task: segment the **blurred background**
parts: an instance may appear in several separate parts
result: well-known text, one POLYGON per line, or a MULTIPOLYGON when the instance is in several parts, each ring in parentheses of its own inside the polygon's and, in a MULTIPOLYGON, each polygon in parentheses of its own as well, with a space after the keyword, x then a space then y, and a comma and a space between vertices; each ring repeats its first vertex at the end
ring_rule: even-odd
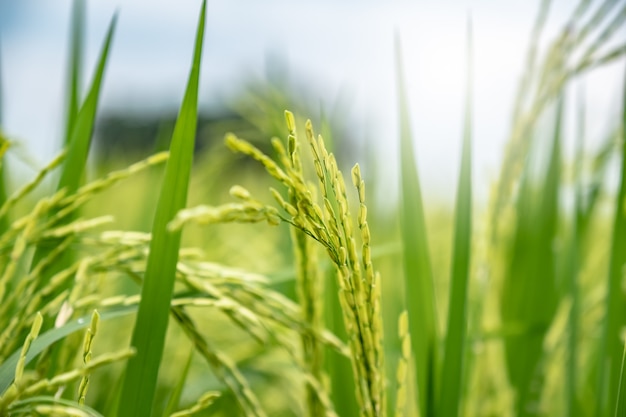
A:
MULTIPOLYGON (((467 20, 471 16, 474 38, 474 174, 478 202, 485 202, 490 185, 496 179, 510 125, 515 91, 522 72, 532 24, 540 2, 499 2, 487 0, 331 2, 273 1, 215 1, 208 4, 208 21, 201 80, 201 126, 210 125, 218 138, 233 124, 215 125, 209 121, 250 119, 250 112, 261 111, 260 100, 292 109, 302 118, 324 119, 332 126, 338 149, 350 149, 342 158, 350 165, 359 160, 359 150, 366 146, 376 147, 377 175, 387 184, 386 193, 397 189, 397 98, 395 80, 394 35, 400 37, 418 162, 426 195, 450 203, 454 195, 460 155, 463 99, 465 93, 467 20)), ((110 149, 133 145, 134 141, 153 141, 159 126, 175 117, 187 75, 199 1, 107 0, 87 3, 86 58, 82 84, 88 83, 108 21, 117 10, 120 17, 103 89, 96 137, 97 147, 103 155, 110 149)), ((71 11, 71 1, 0 0, 0 71, 2 79, 3 128, 9 136, 22 141, 39 166, 56 152, 62 141, 71 11)), ((623 62, 618 61, 582 77, 587 104, 587 137, 592 146, 617 125, 623 62)), ((552 39, 578 2, 554 0, 543 39, 552 39)), ((573 117, 568 117, 569 131, 577 124, 573 117)), ((614 39, 624 38, 623 26, 614 39)), ((270 133, 284 135, 284 129, 270 133)))

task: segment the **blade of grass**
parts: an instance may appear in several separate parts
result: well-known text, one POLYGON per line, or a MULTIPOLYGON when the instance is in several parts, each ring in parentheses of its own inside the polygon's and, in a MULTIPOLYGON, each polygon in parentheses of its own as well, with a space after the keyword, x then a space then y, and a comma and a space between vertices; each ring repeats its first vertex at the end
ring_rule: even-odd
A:
MULTIPOLYGON (((93 80, 86 98, 77 115, 69 144, 57 190, 66 189, 68 194, 74 193, 78 188, 82 180, 88 156, 95 120, 100 92, 112 40, 117 20, 117 13, 111 20, 93 80)), ((57 244, 52 243, 45 246, 39 245, 36 250, 31 265, 31 269, 42 259, 46 257, 57 244)), ((57 271, 61 270, 63 266, 63 260, 51 268, 47 268, 44 283, 57 271)))
POLYGON ((195 43, 193 61, 186 90, 173 134, 164 180, 157 205, 147 266, 141 293, 141 299, 131 343, 136 349, 137 353, 128 363, 124 380, 118 413, 120 417, 133 417, 150 416, 154 399, 159 368, 165 340, 181 236, 180 231, 169 233, 166 225, 173 219, 177 212, 185 207, 191 170, 197 122, 197 108, 200 65, 205 23, 206 0, 203 0, 201 8, 195 43))
POLYGON ((74 193, 78 188, 82 180, 91 143, 92 134, 93 132, 102 82, 114 31, 116 26, 118 15, 115 13, 110 24, 100 56, 96 72, 90 88, 83 104, 77 114, 69 142, 69 146, 66 159, 58 186, 58 190, 66 188, 69 195, 74 193))
POLYGON ((619 192, 616 197, 613 227, 613 235, 610 255, 608 276, 604 333, 600 350, 599 391, 600 406, 596 415, 608 416, 613 412, 609 411, 614 403, 616 405, 619 380, 619 361, 622 354, 620 335, 621 328, 626 324, 626 315, 623 301, 624 297, 624 292, 622 288, 623 267, 626 263, 626 214, 624 205, 626 196, 626 83, 624 89, 622 123, 621 170, 619 192))
POLYGON ((411 341, 415 363, 415 375, 417 384, 419 409, 422 416, 431 416, 434 412, 435 369, 437 361, 437 341, 436 316, 432 272, 420 185, 413 146, 410 126, 408 105, 404 82, 399 38, 396 36, 396 59, 400 122, 401 207, 400 222, 402 233, 404 259, 403 263, 405 279, 405 295, 410 327, 411 341))
POLYGON ((617 400, 615 410, 615 417, 626 417, 626 360, 626 346, 625 344, 622 357, 622 361, 620 373, 619 384, 618 389, 617 400))
POLYGON ((584 96, 581 92, 578 97, 578 131, 576 139, 576 152, 574 164, 575 204, 567 257, 567 264, 565 268, 565 279, 568 295, 571 301, 571 308, 568 320, 567 355, 567 360, 565 372, 566 386, 566 397, 567 415, 574 417, 580 415, 577 396, 578 375, 577 362, 578 357, 580 304, 578 281, 582 261, 583 231, 582 227, 584 213, 583 202, 583 187, 582 170, 584 154, 584 134, 585 128, 584 124, 585 116, 584 96))
POLYGON ((521 332, 505 337, 505 352, 506 364, 510 382, 516 391, 516 415, 525 416, 533 414, 540 397, 542 389, 542 372, 541 363, 544 339, 556 311, 558 296, 556 288, 554 242, 558 217, 558 190, 560 179, 560 163, 562 104, 562 99, 558 105, 553 142, 545 178, 540 187, 536 187, 529 164, 526 168, 517 202, 517 221, 507 273, 503 286, 500 310, 503 323, 506 329, 520 328, 521 332))
MULTIPOLYGON (((0 160, 0 207, 4 204, 7 198, 6 184, 5 165, 6 165, 4 155, 3 153, 0 160)), ((0 141, 5 141, 2 134, 3 126, 3 93, 2 60, 2 52, 1 43, 2 39, 0 37, 0 141)), ((0 234, 6 231, 9 225, 8 220, 6 216, 2 216, 0 219, 0 234)), ((0 146, 4 146, 1 143, 0 146)))
POLYGON ((4 91, 2 87, 3 85, 2 78, 3 80, 2 73, 3 75, 2 68, 2 38, 0 38, 0 127, 2 126, 3 120, 3 114, 4 110, 3 105, 3 97, 4 91))
POLYGON ((464 374, 464 362, 467 327, 468 284, 470 271, 470 257, 472 222, 471 136, 472 124, 471 104, 472 96, 471 86, 472 80, 472 36, 471 21, 468 20, 467 63, 467 85, 465 111, 465 122, 461 166, 457 193, 455 226, 451 278, 448 321, 437 412, 441 416, 454 416, 459 415, 464 374))
POLYGON ((48 405, 65 406, 77 414, 71 414, 73 415, 93 417, 102 417, 104 416, 92 408, 84 405, 81 405, 75 402, 51 396, 36 396, 16 401, 11 405, 10 410, 11 415, 30 415, 34 411, 35 407, 44 404, 48 405))
POLYGON ((85 37, 85 0, 74 0, 72 10, 72 18, 70 40, 70 48, 68 86, 68 90, 66 96, 67 103, 65 133, 65 146, 69 146, 70 141, 73 128, 79 108, 79 91, 81 80, 81 74, 83 59, 83 41, 85 37))

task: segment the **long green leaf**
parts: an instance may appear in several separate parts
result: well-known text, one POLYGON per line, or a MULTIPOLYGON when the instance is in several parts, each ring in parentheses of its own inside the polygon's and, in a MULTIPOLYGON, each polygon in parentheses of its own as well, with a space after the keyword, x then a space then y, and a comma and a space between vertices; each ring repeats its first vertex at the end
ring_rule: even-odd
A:
POLYGON ((577 361, 579 354, 579 337, 580 303, 578 277, 581 269, 582 261, 582 250, 584 238, 584 230, 582 226, 586 215, 583 205, 583 181, 581 176, 584 153, 584 125, 585 115, 584 96, 580 94, 578 102, 578 133, 576 139, 576 149, 574 173, 575 193, 575 206, 566 260, 564 281, 567 286, 567 292, 572 302, 568 322, 567 348, 568 352, 567 361, 565 369, 567 414, 572 417, 581 415, 577 397, 577 387, 579 379, 577 365, 577 361))
POLYGON ((617 399, 615 410, 615 417, 626 417, 626 346, 625 344, 622 357, 622 361, 619 380, 617 399))
MULTIPOLYGON (((66 189, 68 194, 74 193, 80 185, 84 173, 90 147, 102 82, 108 58, 111 43, 117 20, 117 14, 115 14, 110 24, 89 91, 76 117, 68 147, 67 154, 57 189, 66 189)), ((56 245, 52 244, 38 246, 31 265, 36 265, 41 259, 45 258, 56 245)), ((63 263, 67 263, 67 257, 65 261, 61 260, 51 269, 47 269, 46 276, 51 277, 56 272, 63 268, 63 263)))
POLYGON ((69 72, 66 99, 67 100, 65 134, 65 146, 69 145, 74 124, 78 113, 79 105, 79 92, 83 59, 83 42, 85 38, 85 13, 86 9, 84 0, 74 0, 72 10, 72 18, 70 40, 70 52, 68 70, 69 72))
POLYGON ((124 380, 118 413, 120 417, 131 417, 150 416, 156 388, 159 366, 162 356, 168 322, 169 309, 172 296, 181 235, 180 232, 169 233, 167 226, 179 210, 185 208, 192 163, 197 121, 197 108, 200 67, 205 21, 206 1, 203 0, 196 36, 193 61, 187 86, 174 131, 164 180, 157 205, 147 266, 141 293, 142 297, 131 341, 138 354, 129 360, 124 380))
POLYGON ((542 377, 541 360, 543 356, 543 344, 545 336, 555 314, 558 300, 556 285, 554 242, 558 217, 558 190, 560 179, 560 154, 562 107, 562 99, 558 105, 555 131, 547 171, 540 187, 532 177, 531 166, 527 165, 520 188, 517 204, 517 221, 507 273, 503 286, 500 311, 505 329, 521 329, 521 332, 505 337, 505 356, 509 379, 516 392, 516 414, 523 417, 532 412, 541 395, 542 377))
POLYGON ((432 272, 420 185, 416 164, 409 118, 408 102, 406 97, 402 67, 400 41, 396 38, 397 77, 400 123, 401 207, 400 222, 403 243, 406 304, 409 315, 410 331, 415 362, 415 375, 417 384, 419 409, 422 416, 432 416, 434 411, 435 389, 435 371, 437 360, 437 337, 435 304, 432 272))
POLYGON ((625 83, 623 101, 622 138, 621 155, 622 159, 619 192, 616 197, 613 227, 613 234, 607 288, 605 325, 600 354, 599 385, 599 393, 600 405, 598 415, 604 415, 608 416, 612 414, 611 407, 616 404, 619 379, 619 362, 622 355, 622 349, 620 337, 621 328, 626 325, 626 311, 623 300, 625 295, 622 287, 623 269, 626 262, 626 214, 625 210, 626 188, 626 86, 625 83))
POLYGON ((35 396, 33 397, 29 397, 23 400, 14 401, 9 409, 10 415, 15 416, 24 415, 29 416, 33 415, 33 411, 36 406, 44 404, 62 406, 81 413, 80 416, 99 417, 103 415, 92 408, 84 405, 79 404, 76 402, 50 396, 35 396))
POLYGON ((455 416, 459 414, 459 410, 464 374, 464 361, 467 327, 468 284, 470 271, 470 256, 472 223, 471 138, 471 105, 472 95, 471 91, 472 75, 472 43, 471 22, 468 22, 468 68, 464 134, 461 165, 456 203, 455 234, 453 250, 450 293, 446 339, 437 414, 441 416, 455 416))
POLYGON ((108 58, 110 47, 118 16, 116 13, 111 21, 101 53, 95 75, 88 93, 83 104, 77 114, 74 126, 72 130, 67 156, 58 185, 59 190, 66 187, 68 194, 74 193, 78 188, 82 180, 91 143, 103 77, 108 58))
MULTIPOLYGON (((3 205, 7 198, 6 183, 6 177, 5 170, 6 172, 4 154, 0 152, 0 206, 3 205)), ((0 40, 0 147, 4 145, 5 140, 2 133, 3 127, 3 94, 2 61, 1 37, 0 40)), ((4 216, 0 218, 0 234, 7 230, 9 225, 8 219, 4 216)))

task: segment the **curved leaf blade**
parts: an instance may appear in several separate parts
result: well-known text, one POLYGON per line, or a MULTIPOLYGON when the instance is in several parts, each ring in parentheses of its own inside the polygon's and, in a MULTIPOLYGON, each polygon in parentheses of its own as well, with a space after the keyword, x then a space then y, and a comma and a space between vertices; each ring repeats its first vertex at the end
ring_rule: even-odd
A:
POLYGON ((129 360, 122 387, 122 391, 118 413, 119 417, 146 417, 150 416, 155 395, 159 368, 164 346, 179 250, 181 235, 180 231, 170 233, 167 229, 168 223, 173 219, 177 212, 185 207, 192 162, 197 122, 197 108, 200 65, 205 23, 206 1, 203 1, 197 29, 193 61, 187 86, 173 134, 170 149, 170 157, 167 163, 165 176, 156 210, 149 255, 141 293, 141 300, 133 333, 131 344, 136 348, 137 354, 129 360))
POLYGON ((472 74, 472 41, 471 22, 468 22, 468 67, 464 133, 460 173, 457 194, 451 278, 448 320, 444 356, 439 395, 437 415, 444 416, 454 416, 459 414, 464 373, 464 361, 467 327, 467 301, 470 269, 472 218, 471 120, 471 106, 472 94, 471 90, 472 74))

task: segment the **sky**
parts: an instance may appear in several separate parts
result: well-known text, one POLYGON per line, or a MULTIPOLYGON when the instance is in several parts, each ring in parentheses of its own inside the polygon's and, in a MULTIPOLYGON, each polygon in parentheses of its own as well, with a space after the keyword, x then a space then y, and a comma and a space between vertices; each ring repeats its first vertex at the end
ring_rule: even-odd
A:
MULTIPOLYGON (((349 123, 358 138, 375 141, 385 173, 393 182, 397 167, 397 106, 394 45, 396 35, 400 40, 419 169, 426 193, 447 201, 454 198, 459 163, 465 88, 467 21, 471 15, 474 50, 474 178, 480 199, 484 199, 497 175, 511 121, 513 98, 523 65, 530 32, 539 1, 453 0, 377 1, 293 1, 209 0, 201 79, 200 108, 232 93, 250 76, 264 77, 269 56, 278 57, 295 77, 317 94, 321 103, 329 104, 348 91, 349 123)), ((181 99, 188 74, 200 0, 101 0, 88 2, 85 82, 89 80, 109 21, 117 10, 119 17, 100 102, 103 109, 117 108, 157 110, 161 106, 177 106, 181 99)), ((0 72, 2 77, 3 129, 12 137, 18 138, 41 164, 53 155, 61 142, 71 0, 0 0, 0 72)), ((587 105, 587 134, 591 143, 600 141, 618 120, 624 67, 623 60, 583 78, 587 105)), ((575 1, 555 1, 546 31, 547 37, 556 34, 575 1)))

